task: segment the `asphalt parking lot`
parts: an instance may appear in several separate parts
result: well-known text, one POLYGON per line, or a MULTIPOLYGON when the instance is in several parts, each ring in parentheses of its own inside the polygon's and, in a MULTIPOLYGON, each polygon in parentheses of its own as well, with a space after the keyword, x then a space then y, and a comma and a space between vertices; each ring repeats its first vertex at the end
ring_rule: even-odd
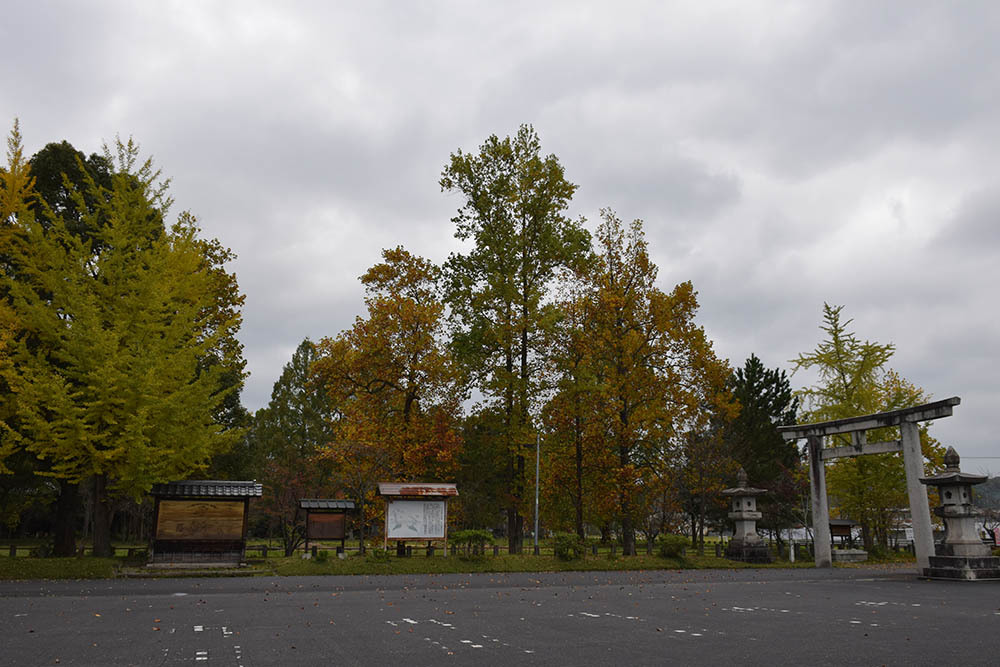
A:
POLYGON ((342 577, 224 578, 0 583, 0 665, 283 665, 384 664, 704 665, 994 665, 1000 663, 1000 582, 960 583, 922 581, 910 570, 856 569, 810 570, 671 571, 342 577))

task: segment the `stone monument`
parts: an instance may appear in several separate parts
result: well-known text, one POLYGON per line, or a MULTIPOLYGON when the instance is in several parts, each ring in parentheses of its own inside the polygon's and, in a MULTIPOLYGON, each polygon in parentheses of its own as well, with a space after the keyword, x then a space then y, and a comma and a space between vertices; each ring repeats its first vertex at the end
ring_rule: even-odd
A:
POLYGON ((748 486, 748 476, 741 466, 737 477, 739 486, 723 490, 721 494, 732 497, 732 510, 727 516, 735 522, 735 533, 726 550, 726 557, 732 560, 756 563, 767 563, 771 561, 767 546, 756 531, 756 521, 763 516, 756 510, 756 497, 767 492, 763 489, 748 486))
POLYGON ((944 458, 946 468, 943 474, 919 479, 922 484, 938 487, 941 505, 934 509, 934 513, 943 519, 945 526, 945 540, 935 546, 935 556, 930 557, 930 567, 923 569, 923 576, 932 579, 967 580, 1000 580, 1000 558, 992 557, 990 548, 980 539, 978 524, 983 513, 972 504, 973 494, 972 487, 985 481, 988 477, 963 473, 960 469, 960 458, 954 448, 949 447, 944 458))

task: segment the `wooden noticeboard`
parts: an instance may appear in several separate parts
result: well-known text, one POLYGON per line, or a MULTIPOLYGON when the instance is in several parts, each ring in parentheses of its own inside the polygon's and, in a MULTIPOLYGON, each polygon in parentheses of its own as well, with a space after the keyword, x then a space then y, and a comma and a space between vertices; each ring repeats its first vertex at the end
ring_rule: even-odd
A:
POLYGON ((307 516, 307 537, 311 540, 321 540, 330 539, 343 540, 346 536, 346 516, 344 512, 331 513, 310 511, 307 516))
POLYGON ((160 500, 157 513, 156 538, 162 540, 243 540, 245 502, 241 500, 237 501, 213 500, 160 500))

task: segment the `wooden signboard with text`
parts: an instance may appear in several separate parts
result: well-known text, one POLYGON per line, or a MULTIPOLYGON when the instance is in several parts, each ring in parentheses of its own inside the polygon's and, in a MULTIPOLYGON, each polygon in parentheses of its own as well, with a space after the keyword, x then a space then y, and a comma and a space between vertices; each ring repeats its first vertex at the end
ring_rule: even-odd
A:
POLYGON ((156 537, 162 540, 243 540, 245 502, 241 500, 236 501, 222 500, 160 500, 157 514, 156 537))

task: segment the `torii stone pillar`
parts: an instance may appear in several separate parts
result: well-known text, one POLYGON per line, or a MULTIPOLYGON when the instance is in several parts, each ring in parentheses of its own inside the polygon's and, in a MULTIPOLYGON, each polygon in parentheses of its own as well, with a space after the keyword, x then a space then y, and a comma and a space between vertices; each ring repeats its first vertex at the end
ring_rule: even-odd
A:
POLYGON ((810 436, 807 440, 808 455, 810 464, 810 489, 813 523, 814 556, 815 566, 827 568, 832 567, 832 540, 828 522, 829 518, 829 508, 826 490, 825 469, 822 460, 822 438, 815 436, 810 436), (822 521, 818 521, 816 517, 821 517, 822 521))
POLYGON ((829 508, 826 490, 824 462, 835 458, 902 451, 918 569, 922 571, 930 565, 930 557, 934 556, 934 546, 927 493, 920 480, 924 473, 918 423, 952 415, 953 407, 960 404, 961 398, 953 397, 945 400, 893 411, 819 423, 777 427, 785 440, 806 439, 810 466, 810 486, 812 502, 815 563, 817 567, 832 567, 832 548, 829 527, 829 508), (866 431, 894 426, 899 428, 900 440, 885 442, 867 443, 866 431), (823 439, 830 436, 850 434, 852 445, 824 448, 823 439))

